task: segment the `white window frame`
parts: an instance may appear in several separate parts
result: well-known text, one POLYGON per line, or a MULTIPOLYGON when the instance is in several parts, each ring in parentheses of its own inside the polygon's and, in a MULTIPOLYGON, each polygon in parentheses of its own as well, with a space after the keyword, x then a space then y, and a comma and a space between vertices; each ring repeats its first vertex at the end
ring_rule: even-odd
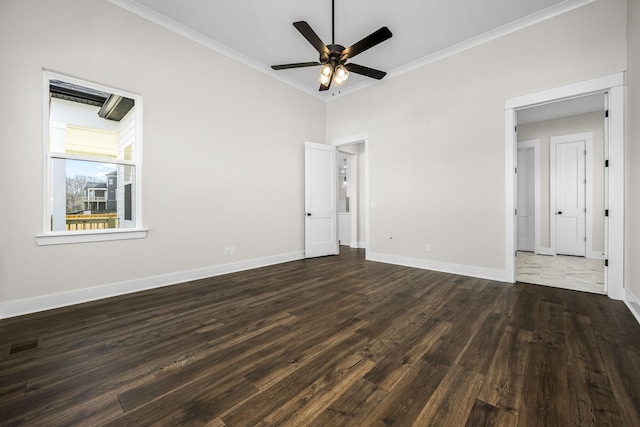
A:
POLYGON ((43 222, 42 227, 43 233, 36 236, 38 246, 118 240, 145 238, 148 231, 143 227, 142 190, 142 161, 143 157, 142 118, 142 96, 100 84, 47 70, 43 70, 43 165, 43 222), (52 163, 54 158, 61 158, 96 162, 96 157, 89 157, 70 154, 61 155, 52 153, 50 149, 50 82, 52 80, 59 80, 95 89, 133 99, 136 107, 135 124, 135 159, 129 162, 118 158, 117 164, 128 164, 135 167, 135 192, 136 225, 132 228, 68 231, 50 231, 50 220, 52 213, 52 163))

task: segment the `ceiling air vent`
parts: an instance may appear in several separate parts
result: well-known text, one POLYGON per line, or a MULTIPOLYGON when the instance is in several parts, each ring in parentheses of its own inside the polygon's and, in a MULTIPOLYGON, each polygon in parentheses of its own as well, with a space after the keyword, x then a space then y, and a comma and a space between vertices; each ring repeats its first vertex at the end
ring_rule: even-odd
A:
POLYGON ((119 121, 125 116, 134 105, 134 100, 129 98, 124 97, 117 95, 111 94, 107 100, 103 104, 98 113, 100 117, 110 120, 119 121))

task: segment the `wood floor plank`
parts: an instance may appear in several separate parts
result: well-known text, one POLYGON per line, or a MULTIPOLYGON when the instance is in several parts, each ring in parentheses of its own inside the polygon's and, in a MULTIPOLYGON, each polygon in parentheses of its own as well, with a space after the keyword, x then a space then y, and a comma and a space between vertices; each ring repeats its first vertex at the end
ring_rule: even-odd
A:
POLYGON ((427 320, 420 329, 417 329, 410 335, 399 345, 387 352, 387 356, 378 362, 366 376, 368 380, 385 390, 392 391, 402 380, 416 362, 444 335, 448 334, 452 327, 451 323, 433 320, 427 320))
POLYGON ((147 382, 154 377, 147 367, 135 372, 128 372, 115 376, 107 369, 94 375, 72 376, 66 381, 59 383, 57 386, 27 393, 21 401, 14 402, 9 406, 0 407, 1 419, 22 422, 29 424, 47 425, 47 420, 58 420, 52 425, 61 424, 66 424, 68 420, 75 419, 81 414, 80 420, 84 418, 109 419, 123 414, 122 409, 117 398, 117 392, 147 382), (38 408, 36 413, 29 411, 33 406, 38 408))
POLYGON ((533 332, 525 330, 517 330, 509 325, 505 330, 486 375, 484 384, 478 395, 479 399, 497 408, 502 412, 513 414, 519 416, 521 403, 523 399, 523 386, 526 380, 525 376, 530 345, 533 338, 533 332))
POLYGON ((311 386, 322 377, 334 371, 343 358, 352 354, 366 341, 365 337, 354 333, 348 338, 333 346, 330 351, 321 354, 314 358, 306 365, 306 369, 298 369, 284 377, 269 387, 261 391, 239 406, 232 408, 230 412, 221 414, 221 418, 226 424, 236 426, 254 426, 284 405, 301 392, 311 386))
POLYGON ((356 382, 348 389, 324 411, 317 417, 308 423, 309 427, 344 426, 354 426, 354 427, 366 425, 364 421, 371 413, 387 397, 388 392, 382 389, 364 378, 356 382))
POLYGON ((480 400, 476 400, 469 416, 466 421, 465 427, 481 427, 485 426, 500 427, 511 427, 517 425, 517 415, 505 411, 501 411, 496 407, 480 400))
POLYGON ((599 347, 605 363, 607 376, 610 381, 616 403, 617 412, 620 416, 626 425, 640 426, 640 381, 637 380, 637 376, 640 375, 640 351, 634 347, 630 349, 622 345, 615 345, 603 342, 599 342, 599 347))
POLYGON ((561 348, 544 343, 532 342, 528 354, 527 365, 523 387, 522 400, 519 406, 519 426, 529 426, 570 425, 570 393, 567 380, 567 361, 566 352, 561 348))
POLYGON ((413 364, 400 383, 373 410, 364 417, 362 425, 372 426, 399 425, 414 425, 416 419, 447 373, 450 368, 440 364, 429 358, 422 358, 413 364))
POLYGON ((156 380, 125 391, 119 394, 120 401, 125 412, 132 410, 150 403, 157 399, 181 389, 188 387, 203 375, 208 373, 211 366, 215 366, 217 372, 224 376, 226 368, 240 358, 250 355, 256 355, 260 350, 275 346, 280 343, 277 337, 281 335, 281 331, 270 324, 259 334, 255 333, 254 337, 260 336, 260 341, 234 341, 228 345, 213 347, 204 352, 197 352, 193 354, 183 355, 152 368, 155 375, 156 380))
POLYGON ((568 367, 568 385, 571 391, 571 419, 582 426, 611 426, 624 424, 620 413, 617 412, 614 394, 608 377, 606 373, 606 366, 602 358, 592 326, 590 317, 583 315, 574 315, 565 311, 565 334, 567 345, 568 355, 573 362, 568 367))
POLYGON ((465 348, 462 350, 455 363, 465 367, 478 373, 485 374, 491 364, 496 351, 503 336, 508 323, 508 317, 504 315, 491 312, 487 315, 486 319, 479 327, 474 337, 469 340, 465 348))
POLYGON ((517 283, 514 287, 518 292, 515 292, 515 297, 513 300, 513 307, 510 311, 513 313, 512 320, 512 324, 516 329, 520 329, 534 331, 535 327, 535 317, 538 312, 538 305, 541 298, 536 292, 544 288, 543 286, 524 284, 517 283))
POLYGON ((158 425, 193 425, 224 424, 218 415, 229 408, 253 396, 257 390, 253 385, 240 376, 229 374, 225 375, 204 376, 187 388, 168 393, 159 398, 125 413, 120 417, 105 425, 112 426, 134 426, 138 427, 158 425))
POLYGON ((341 323, 330 329, 325 333, 318 335, 306 333, 295 341, 291 341, 292 345, 288 346, 282 356, 263 361, 259 366, 245 374, 244 377, 261 390, 265 390, 294 372, 304 368, 317 357, 352 337, 361 326, 363 322, 359 320, 350 320, 341 323))
POLYGON ((356 354, 353 354, 343 360, 330 372, 301 391, 294 397, 264 418, 267 424, 297 426, 302 425, 318 417, 330 404, 336 400, 350 387, 359 380, 376 364, 372 361, 367 360, 356 354))
POLYGON ((513 285, 482 279, 366 261, 363 250, 342 248, 339 256, 306 259, 164 287, 0 321, 0 425, 122 425, 265 426, 280 425, 329 426, 564 426, 568 425, 640 427, 640 326, 623 303, 603 296, 519 283, 513 285))
MULTIPOLYGON (((412 340, 411 336, 416 334, 423 335, 433 323, 428 320, 432 313, 418 305, 412 309, 405 311, 404 315, 394 317, 385 325, 377 324, 378 332, 363 351, 363 355, 370 359, 377 361, 387 356, 396 347, 408 340, 412 340), (424 324, 429 321, 429 325, 424 324)), ((361 328, 358 332, 366 332, 366 328, 361 328)))
POLYGON ((443 379, 415 420, 414 425, 425 426, 459 425, 464 426, 475 403, 477 394, 482 386, 484 379, 484 375, 478 373, 464 368, 458 365, 454 365, 448 370, 447 374, 443 379))

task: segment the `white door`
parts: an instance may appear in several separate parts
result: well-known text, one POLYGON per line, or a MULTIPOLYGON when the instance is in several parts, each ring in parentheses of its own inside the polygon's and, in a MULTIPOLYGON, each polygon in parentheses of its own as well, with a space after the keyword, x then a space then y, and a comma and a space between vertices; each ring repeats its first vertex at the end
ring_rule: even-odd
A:
POLYGON ((555 212, 556 232, 556 253, 566 255, 585 256, 586 248, 585 209, 586 205, 585 200, 586 187, 585 182, 585 140, 555 144, 555 178, 556 183, 555 206, 555 212))
POLYGON ((534 252, 535 248, 535 197, 534 164, 534 147, 528 148, 518 148, 517 153, 517 239, 517 250, 534 252))
POLYGON ((305 142, 305 258, 329 255, 335 255, 339 253, 337 234, 337 152, 334 146, 309 142, 305 142))

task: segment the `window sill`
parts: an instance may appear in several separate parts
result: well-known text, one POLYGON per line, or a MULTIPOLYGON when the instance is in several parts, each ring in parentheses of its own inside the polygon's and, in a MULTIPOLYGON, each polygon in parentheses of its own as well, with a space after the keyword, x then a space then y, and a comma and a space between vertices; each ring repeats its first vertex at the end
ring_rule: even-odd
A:
POLYGON ((120 229, 118 230, 98 230, 70 232, 53 232, 36 236, 36 241, 38 246, 81 243, 106 241, 123 240, 146 238, 148 229, 120 229))

